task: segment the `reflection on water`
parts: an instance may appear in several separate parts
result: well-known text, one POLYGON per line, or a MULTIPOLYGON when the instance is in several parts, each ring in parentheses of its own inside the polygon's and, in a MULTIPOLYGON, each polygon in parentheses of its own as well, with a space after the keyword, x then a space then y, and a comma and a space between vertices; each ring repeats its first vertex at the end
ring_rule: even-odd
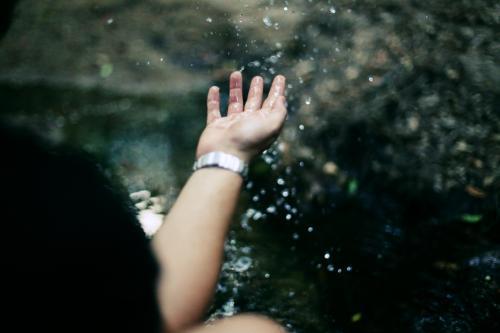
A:
POLYGON ((290 116, 280 140, 253 164, 239 213, 226 244, 226 258, 212 313, 213 318, 243 311, 260 311, 279 319, 294 332, 412 331, 477 332, 498 331, 499 231, 500 134, 498 40, 498 4, 494 1, 351 1, 272 1, 158 1, 131 2, 57 1, 57 7, 45 1, 27 0, 19 4, 17 19, 0 48, 0 97, 2 101, 2 117, 28 125, 53 140, 77 145, 107 160, 131 193, 147 190, 133 198, 144 219, 157 223, 157 214, 165 214, 190 171, 196 139, 202 127, 205 89, 211 84, 226 85, 227 72, 240 68, 246 77, 261 74, 267 83, 277 72, 287 75, 290 116))

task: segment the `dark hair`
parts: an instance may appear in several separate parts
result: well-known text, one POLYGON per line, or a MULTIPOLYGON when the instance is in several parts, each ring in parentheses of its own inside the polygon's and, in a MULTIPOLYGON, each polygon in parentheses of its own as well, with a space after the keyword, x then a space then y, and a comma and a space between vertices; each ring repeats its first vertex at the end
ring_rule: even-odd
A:
POLYGON ((89 156, 45 143, 32 134, 0 124, 1 159, 0 176, 2 187, 0 198, 2 210, 2 243, 5 247, 2 273, 7 279, 7 292, 2 295, 9 311, 4 317, 13 322, 7 325, 15 332, 33 331, 62 332, 131 332, 140 333, 157 331, 159 319, 155 291, 157 264, 150 249, 150 245, 141 228, 127 196, 110 181, 89 156))
POLYGON ((2 38, 4 34, 5 34, 10 26, 15 6, 18 0, 4 0, 0 2, 0 38, 2 38))

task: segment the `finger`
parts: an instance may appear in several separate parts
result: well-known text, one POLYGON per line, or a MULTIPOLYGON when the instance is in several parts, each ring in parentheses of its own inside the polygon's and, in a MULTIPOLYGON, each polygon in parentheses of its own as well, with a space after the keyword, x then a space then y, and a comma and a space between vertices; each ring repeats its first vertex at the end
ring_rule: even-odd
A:
POLYGON ((275 135, 279 134, 284 124, 287 114, 286 101, 284 96, 279 96, 274 104, 270 114, 269 115, 271 130, 275 135))
POLYGON ((243 105, 242 82, 242 75, 240 71, 236 71, 231 74, 230 79, 230 89, 229 100, 228 115, 236 113, 243 112, 243 105))
POLYGON ((273 113, 277 115, 281 122, 283 122, 285 119, 287 115, 287 109, 286 100, 284 96, 279 96, 273 106, 272 111, 273 113))
POLYGON ((283 75, 279 75, 274 78, 274 79, 270 90, 268 96, 264 102, 263 107, 264 108, 272 109, 273 106, 280 96, 284 96, 286 79, 283 75))
POLYGON ((260 109, 262 105, 263 93, 263 79, 259 76, 255 76, 252 80, 249 90, 247 100, 245 106, 245 111, 255 111, 260 109))
POLYGON ((209 124, 219 118, 221 118, 220 107, 220 99, 219 88, 215 86, 214 86, 209 89, 207 97, 207 124, 209 124))
POLYGON ((284 96, 280 96, 275 100, 277 101, 273 104, 272 111, 282 112, 286 114, 287 112, 286 98, 284 96))

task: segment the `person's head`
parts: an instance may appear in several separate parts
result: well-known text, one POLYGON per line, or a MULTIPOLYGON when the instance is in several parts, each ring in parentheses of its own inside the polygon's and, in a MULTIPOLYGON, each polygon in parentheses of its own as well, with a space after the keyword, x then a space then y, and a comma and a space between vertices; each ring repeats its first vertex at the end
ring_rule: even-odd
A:
POLYGON ((47 144, 27 132, 9 128, 0 124, 0 139, 2 143, 0 177, 2 188, 0 196, 3 229, 1 242, 5 247, 2 263, 2 275, 7 278, 7 292, 2 294, 8 310, 6 317, 15 323, 13 331, 20 332, 33 330, 79 332, 152 332, 157 329, 158 316, 155 292, 157 266, 146 238, 125 195, 117 189, 89 157, 47 144))

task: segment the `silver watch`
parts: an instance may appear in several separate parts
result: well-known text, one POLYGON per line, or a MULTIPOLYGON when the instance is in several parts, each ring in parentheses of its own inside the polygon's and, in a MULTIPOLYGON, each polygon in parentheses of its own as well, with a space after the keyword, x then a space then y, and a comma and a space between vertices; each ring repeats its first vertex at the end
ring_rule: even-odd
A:
POLYGON ((235 172, 239 174, 244 178, 246 178, 248 174, 248 165, 244 161, 233 155, 218 151, 214 151, 203 155, 196 160, 193 166, 193 171, 203 168, 210 167, 216 167, 226 169, 235 172))

